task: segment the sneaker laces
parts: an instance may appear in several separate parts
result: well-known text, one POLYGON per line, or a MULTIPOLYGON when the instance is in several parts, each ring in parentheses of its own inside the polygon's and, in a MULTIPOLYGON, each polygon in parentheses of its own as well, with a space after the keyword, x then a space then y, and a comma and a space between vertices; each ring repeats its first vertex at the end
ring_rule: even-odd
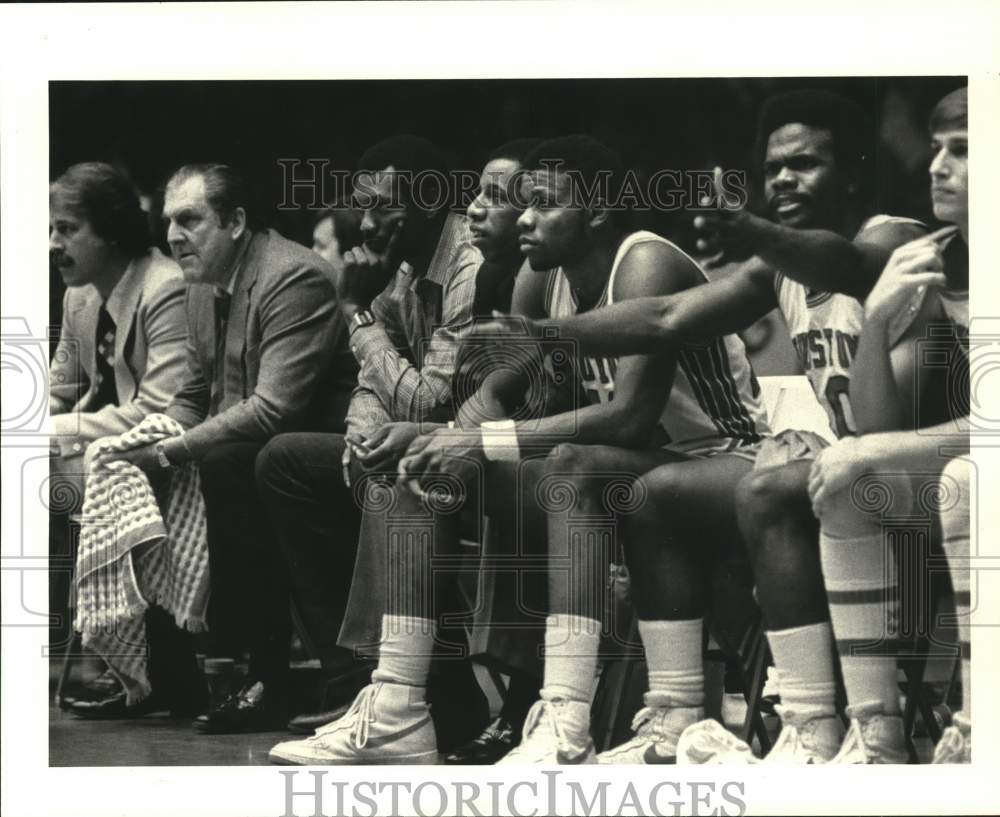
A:
POLYGON ((347 729, 351 730, 350 734, 355 748, 361 749, 366 746, 369 735, 370 724, 375 720, 374 704, 382 684, 376 683, 367 686, 358 694, 351 706, 343 717, 316 729, 315 737, 324 739, 329 735, 347 729))
POLYGON ((647 705, 638 711, 631 722, 630 729, 634 733, 633 737, 616 747, 607 751, 616 755, 620 752, 626 752, 641 744, 646 742, 650 739, 665 738, 664 722, 667 711, 667 707, 656 705, 647 705))
POLYGON ((549 731, 555 736, 558 750, 568 753, 575 753, 579 749, 573 746, 568 737, 565 728, 558 718, 556 710, 558 705, 556 700, 548 700, 543 697, 534 703, 526 717, 523 730, 524 737, 521 744, 512 750, 511 754, 518 753, 520 749, 526 748, 532 734, 539 726, 548 727, 549 731))
POLYGON ((850 720, 850 725, 846 734, 841 748, 830 763, 841 764, 850 762, 848 759, 853 752, 859 754, 865 764, 876 763, 882 761, 883 757, 878 744, 867 740, 865 735, 866 725, 873 724, 876 717, 891 717, 884 714, 880 703, 873 703, 847 707, 846 713, 850 720))
POLYGON ((808 746, 809 739, 815 730, 816 722, 827 715, 823 712, 800 712, 778 705, 776 710, 782 722, 782 729, 772 748, 771 753, 781 753, 786 751, 794 753, 801 747, 806 751, 812 753, 808 746))

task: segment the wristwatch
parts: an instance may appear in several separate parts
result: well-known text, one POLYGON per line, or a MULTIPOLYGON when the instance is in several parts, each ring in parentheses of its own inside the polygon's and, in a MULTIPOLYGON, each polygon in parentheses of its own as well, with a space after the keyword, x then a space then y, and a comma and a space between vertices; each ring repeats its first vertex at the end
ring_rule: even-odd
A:
POLYGON ((161 441, 154 444, 154 449, 159 465, 164 469, 171 469, 173 465, 167 456, 164 443, 165 442, 161 441))
POLYGON ((351 320, 350 331, 352 333, 360 328, 371 326, 377 321, 371 310, 365 309, 357 311, 351 320))

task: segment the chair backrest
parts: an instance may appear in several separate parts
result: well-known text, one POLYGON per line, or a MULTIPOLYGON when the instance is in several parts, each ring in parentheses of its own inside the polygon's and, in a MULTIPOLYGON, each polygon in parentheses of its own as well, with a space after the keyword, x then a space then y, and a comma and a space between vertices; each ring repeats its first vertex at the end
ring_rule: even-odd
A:
POLYGON ((791 428, 814 432, 831 442, 835 441, 825 410, 817 399, 807 378, 803 374, 793 376, 770 376, 758 378, 762 391, 762 399, 767 412, 770 426, 774 433, 791 428))

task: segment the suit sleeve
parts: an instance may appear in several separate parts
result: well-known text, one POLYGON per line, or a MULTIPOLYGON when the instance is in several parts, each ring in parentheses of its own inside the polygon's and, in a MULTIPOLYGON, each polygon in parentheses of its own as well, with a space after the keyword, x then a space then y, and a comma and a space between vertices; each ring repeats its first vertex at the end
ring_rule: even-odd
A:
POLYGON ((138 324, 144 330, 147 353, 145 372, 132 399, 120 405, 108 405, 95 412, 82 412, 78 416, 80 442, 89 442, 104 436, 121 434, 137 425, 149 414, 163 411, 183 377, 185 366, 185 350, 186 324, 184 310, 184 285, 182 279, 172 279, 161 285, 141 308, 138 324))
POLYGON ((49 382, 50 414, 56 415, 68 412, 75 406, 89 387, 89 383, 84 373, 80 356, 80 345, 77 331, 73 323, 73 311, 70 305, 72 289, 67 289, 63 299, 62 323, 59 343, 50 365, 49 382))
POLYGON ((307 410, 329 365, 334 339, 336 301, 332 283, 317 267, 301 266, 273 281, 259 280, 263 288, 259 302, 261 333, 259 375, 253 394, 232 407, 188 430, 182 438, 193 459, 201 459, 210 447, 220 443, 246 441, 265 441, 279 432, 290 429, 307 410))
POLYGON ((185 307, 187 318, 187 332, 184 356, 185 363, 178 390, 164 412, 186 429, 192 428, 205 420, 208 415, 210 404, 210 386, 202 368, 195 336, 194 322, 195 297, 193 289, 188 289, 185 301, 185 307))

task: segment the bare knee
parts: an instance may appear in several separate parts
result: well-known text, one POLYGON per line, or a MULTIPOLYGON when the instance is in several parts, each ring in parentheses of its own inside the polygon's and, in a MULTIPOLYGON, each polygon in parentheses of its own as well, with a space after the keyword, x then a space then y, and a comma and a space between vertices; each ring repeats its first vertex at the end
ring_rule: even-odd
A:
POLYGON ((752 471, 742 478, 736 487, 735 502, 738 521, 744 536, 751 545, 767 529, 795 515, 811 521, 813 516, 808 497, 807 486, 808 472, 783 467, 752 471))

